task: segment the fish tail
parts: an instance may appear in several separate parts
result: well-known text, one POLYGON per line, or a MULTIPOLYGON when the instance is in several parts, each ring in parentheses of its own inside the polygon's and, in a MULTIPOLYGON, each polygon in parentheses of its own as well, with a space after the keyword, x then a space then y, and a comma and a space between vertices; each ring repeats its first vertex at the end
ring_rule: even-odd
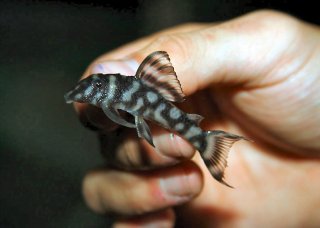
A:
POLYGON ((224 181, 224 172, 227 165, 227 159, 229 151, 233 144, 237 141, 243 139, 247 140, 246 138, 233 134, 219 130, 213 131, 207 131, 203 132, 203 137, 204 141, 198 149, 208 169, 214 178, 221 183, 229 187, 234 188, 224 181))

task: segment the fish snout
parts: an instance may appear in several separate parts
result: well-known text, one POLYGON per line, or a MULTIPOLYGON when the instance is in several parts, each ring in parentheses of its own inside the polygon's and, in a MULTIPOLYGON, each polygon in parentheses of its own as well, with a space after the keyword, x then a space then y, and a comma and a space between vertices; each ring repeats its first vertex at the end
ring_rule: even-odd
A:
POLYGON ((74 101, 72 97, 72 92, 74 91, 71 91, 67 92, 64 96, 65 102, 68 104, 72 103, 74 101))
POLYGON ((71 90, 64 95, 65 102, 69 104, 73 102, 85 102, 85 101, 82 90, 78 88, 80 86, 75 87, 77 88, 71 90))

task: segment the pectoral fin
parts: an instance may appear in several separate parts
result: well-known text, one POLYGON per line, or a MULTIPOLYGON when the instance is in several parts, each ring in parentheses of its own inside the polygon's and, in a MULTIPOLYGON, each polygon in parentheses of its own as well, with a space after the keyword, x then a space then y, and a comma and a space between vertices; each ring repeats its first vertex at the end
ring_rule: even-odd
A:
POLYGON ((109 119, 110 119, 114 122, 120 125, 131 128, 135 128, 136 126, 132 123, 128 122, 120 116, 120 115, 117 110, 114 109, 103 104, 102 109, 109 119))
POLYGON ((154 147, 153 141, 150 130, 147 124, 144 119, 140 116, 135 116, 135 122, 138 136, 141 138, 142 138, 146 139, 149 143, 151 145, 154 147))

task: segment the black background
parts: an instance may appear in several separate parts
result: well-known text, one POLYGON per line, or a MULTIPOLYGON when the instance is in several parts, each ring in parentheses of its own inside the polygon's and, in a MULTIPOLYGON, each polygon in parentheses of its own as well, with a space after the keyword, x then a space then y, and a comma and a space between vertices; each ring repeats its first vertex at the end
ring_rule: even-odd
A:
POLYGON ((83 202, 81 194, 81 180, 87 170, 104 163, 99 153, 99 146, 95 134, 83 128, 80 124, 71 106, 64 103, 63 95, 78 79, 88 64, 97 56, 127 42, 167 27, 186 22, 209 22, 226 20, 257 9, 270 8, 281 10, 313 23, 320 24, 320 19, 316 4, 298 1, 231 1, 172 0, 150 1, 133 1, 77 2, 39 1, 0 1, 0 227, 106 227, 111 223, 106 217, 96 215, 87 209, 83 202))

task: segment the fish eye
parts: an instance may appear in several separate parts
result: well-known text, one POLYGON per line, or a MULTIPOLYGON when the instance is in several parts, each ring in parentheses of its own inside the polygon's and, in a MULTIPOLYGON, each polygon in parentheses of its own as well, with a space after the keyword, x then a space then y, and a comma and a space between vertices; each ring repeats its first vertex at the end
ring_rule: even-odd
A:
POLYGON ((101 88, 102 87, 102 83, 99 81, 97 83, 96 81, 94 85, 96 86, 94 87, 101 88))

